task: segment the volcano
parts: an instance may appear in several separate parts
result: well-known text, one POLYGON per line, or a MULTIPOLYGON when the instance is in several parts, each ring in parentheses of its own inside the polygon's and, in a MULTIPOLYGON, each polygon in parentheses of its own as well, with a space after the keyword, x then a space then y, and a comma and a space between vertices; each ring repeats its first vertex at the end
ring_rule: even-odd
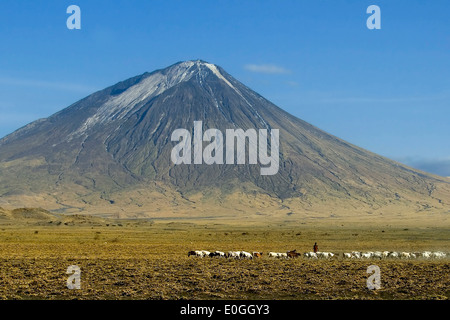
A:
MULTIPOLYGON (((353 145, 287 113, 231 76, 219 66, 199 60, 176 63, 166 68, 134 77, 92 94, 57 113, 47 118, 35 121, 0 140, 0 207, 42 207, 55 212, 68 213, 82 212, 115 217, 221 217, 270 219, 276 217, 284 219, 323 218, 329 219, 385 216, 447 219, 450 208, 450 184, 448 179, 416 170, 353 145), (270 175, 261 175, 262 163, 199 163, 195 161, 178 164, 171 161, 171 154, 177 143, 171 138, 175 130, 182 129, 194 134, 194 123, 201 123, 201 130, 213 129, 224 133, 232 129, 279 132, 278 172, 270 175)), ((209 142, 200 141, 200 148, 204 149, 209 142)), ((268 153, 273 145, 268 137, 268 153)))

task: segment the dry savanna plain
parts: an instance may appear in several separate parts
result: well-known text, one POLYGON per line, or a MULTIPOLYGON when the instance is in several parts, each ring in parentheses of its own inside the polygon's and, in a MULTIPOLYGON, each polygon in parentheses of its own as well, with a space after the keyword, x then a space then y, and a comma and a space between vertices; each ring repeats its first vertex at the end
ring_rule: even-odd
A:
POLYGON ((114 220, 77 215, 73 216, 55 216, 43 210, 25 209, 10 211, 1 209, 0 214, 0 299, 27 299, 62 300, 77 299, 164 299, 278 299, 421 299, 450 299, 449 283, 450 262, 448 255, 450 232, 448 227, 371 225, 342 223, 336 224, 309 222, 283 223, 248 223, 244 226, 238 222, 201 219, 114 220), (447 252, 447 259, 370 259, 366 260, 344 259, 342 253, 352 251, 442 251, 447 252), (236 250, 264 252, 262 257, 253 259, 201 258, 187 255, 190 250, 225 251, 236 250), (328 251, 338 254, 334 259, 311 260, 304 257, 285 259, 269 258, 268 252, 284 252, 295 249, 301 253, 311 251, 314 241, 318 243, 320 251, 328 251), (372 263, 380 267, 381 289, 369 290, 366 284, 368 276, 367 269, 372 263), (67 289, 67 267, 77 265, 81 271, 80 281, 81 289, 67 289))

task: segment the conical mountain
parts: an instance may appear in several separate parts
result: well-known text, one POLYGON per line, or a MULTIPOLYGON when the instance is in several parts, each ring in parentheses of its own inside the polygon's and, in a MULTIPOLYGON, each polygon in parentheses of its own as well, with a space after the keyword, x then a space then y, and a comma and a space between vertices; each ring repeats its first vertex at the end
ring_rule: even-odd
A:
POLYGON ((450 184, 447 179, 415 170, 355 146, 329 134, 289 114, 236 80, 220 67, 203 61, 198 60, 177 63, 167 68, 137 76, 90 95, 48 118, 35 121, 0 140, 0 206, 41 206, 47 209, 69 212, 83 211, 124 216, 196 215, 247 217, 251 215, 266 217, 284 216, 289 218, 302 217, 306 214, 327 217, 345 216, 349 218, 376 213, 415 213, 424 216, 428 213, 447 216, 450 208, 450 184), (279 169, 275 175, 261 175, 261 164, 222 164, 174 164, 170 155, 177 143, 170 139, 176 129, 186 129, 193 135, 194 121, 201 121, 203 131, 214 128, 225 134, 227 129, 257 130, 264 129, 269 133, 279 129, 279 169))

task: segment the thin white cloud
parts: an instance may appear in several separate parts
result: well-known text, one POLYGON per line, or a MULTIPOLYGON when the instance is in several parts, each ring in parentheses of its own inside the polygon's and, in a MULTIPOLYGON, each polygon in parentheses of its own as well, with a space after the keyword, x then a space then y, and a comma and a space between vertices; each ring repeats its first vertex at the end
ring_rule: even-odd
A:
POLYGON ((372 97, 365 98, 349 97, 347 98, 337 98, 323 99, 316 101, 322 103, 392 103, 411 102, 435 100, 437 99, 432 97, 430 98, 420 97, 414 98, 416 97, 394 98, 380 98, 372 97))
POLYGON ((298 87, 299 85, 299 83, 295 81, 287 81, 286 84, 292 87, 298 87))
POLYGON ((248 64, 243 67, 247 70, 255 73, 274 74, 287 74, 291 73, 291 71, 282 67, 276 65, 270 64, 259 64, 261 65, 253 64, 248 64))
POLYGON ((54 82, 38 80, 30 79, 21 79, 5 77, 0 77, 0 85, 17 86, 27 87, 42 88, 46 88, 59 90, 79 92, 85 93, 89 93, 98 89, 88 86, 77 84, 72 83, 54 82))
POLYGON ((414 96, 392 97, 374 97, 376 96, 356 97, 352 96, 346 97, 341 97, 337 96, 333 97, 330 93, 325 92, 323 93, 316 93, 317 97, 313 102, 320 103, 394 103, 417 102, 440 101, 449 99, 449 95, 445 93, 428 96, 414 96), (325 96, 325 98, 321 98, 320 95, 325 96))

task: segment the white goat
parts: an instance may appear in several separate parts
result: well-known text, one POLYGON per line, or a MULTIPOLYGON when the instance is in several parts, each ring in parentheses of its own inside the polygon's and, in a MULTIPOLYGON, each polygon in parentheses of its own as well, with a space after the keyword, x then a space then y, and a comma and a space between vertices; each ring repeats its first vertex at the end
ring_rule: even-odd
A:
POLYGON ((253 255, 251 253, 243 251, 241 251, 240 254, 240 258, 251 259, 253 258, 253 255))

